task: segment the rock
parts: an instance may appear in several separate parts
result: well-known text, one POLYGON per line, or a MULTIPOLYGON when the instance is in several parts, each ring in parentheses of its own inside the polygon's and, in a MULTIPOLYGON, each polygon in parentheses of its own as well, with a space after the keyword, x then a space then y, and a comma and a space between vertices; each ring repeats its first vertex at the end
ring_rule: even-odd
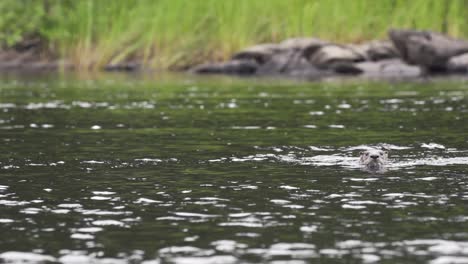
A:
POLYGON ((249 60, 232 60, 225 62, 219 63, 203 64, 195 67, 191 71, 198 74, 224 74, 245 75, 252 75, 257 71, 258 65, 255 61, 249 60))
POLYGON ((302 54, 302 50, 294 50, 290 49, 279 52, 273 55, 270 60, 266 62, 258 68, 257 75, 277 75, 313 78, 320 74, 320 71, 305 58, 302 54))
POLYGON ((241 51, 237 53, 232 56, 231 60, 253 60, 257 62, 258 64, 262 64, 269 60, 274 53, 281 51, 281 47, 277 44, 261 44, 259 45, 253 46, 241 51))
POLYGON ((295 60, 296 60, 297 52, 293 51, 281 51, 271 56, 269 60, 259 67, 256 73, 259 75, 269 75, 280 74, 285 73, 287 69, 289 64, 295 60))
POLYGON ((367 61, 366 62, 362 62, 354 64, 352 65, 355 67, 361 70, 361 71, 364 75, 368 75, 375 76, 380 74, 381 72, 382 63, 381 62, 377 62, 367 61))
POLYGON ((389 33, 390 38, 404 60, 408 63, 414 65, 418 65, 429 71, 442 71, 447 69, 447 64, 450 58, 468 52, 468 42, 466 41, 455 39, 449 37, 441 34, 428 31, 404 30, 390 30, 389 33))
POLYGON ((355 45, 351 46, 356 52, 360 54, 368 60, 373 61, 377 61, 386 59, 397 58, 399 57, 398 51, 396 49, 390 41, 371 41, 373 42, 366 43, 359 45, 355 45))
POLYGON ((387 60, 374 61, 370 61, 362 62, 354 64, 355 67, 359 68, 364 76, 375 77, 416 77, 421 76, 422 72, 419 66, 412 66, 407 64, 400 59, 385 59, 387 60))
POLYGON ((317 50, 316 52, 312 53, 308 59, 311 63, 319 68, 326 69, 332 69, 333 65, 342 64, 348 64, 356 62, 364 61, 366 59, 362 55, 356 52, 351 48, 345 46, 339 45, 325 45, 317 50))
POLYGON ((339 74, 354 75, 358 75, 363 73, 363 70, 358 67, 353 63, 336 63, 332 65, 332 69, 335 73, 339 74))
POLYGON ((325 45, 329 43, 319 39, 315 38, 290 38, 292 39, 287 39, 280 43, 280 48, 283 50, 290 50, 301 51, 305 57, 309 57, 310 55, 314 53, 320 48, 325 45))
POLYGON ((453 73, 468 73, 468 53, 466 53, 461 55, 455 56, 450 58, 447 64, 447 68, 448 72, 453 73))
POLYGON ((405 63, 399 59, 394 59, 392 60, 382 61, 381 64, 381 69, 380 74, 381 76, 392 77, 416 77, 421 76, 423 72, 422 72, 421 68, 409 65, 405 63))

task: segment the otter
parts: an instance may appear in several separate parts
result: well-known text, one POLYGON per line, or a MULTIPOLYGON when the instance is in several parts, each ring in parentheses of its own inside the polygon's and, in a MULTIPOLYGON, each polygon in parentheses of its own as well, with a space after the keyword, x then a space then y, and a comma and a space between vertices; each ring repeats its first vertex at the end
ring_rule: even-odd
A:
POLYGON ((388 158, 388 152, 384 149, 380 150, 376 149, 369 149, 360 153, 360 164, 365 166, 366 169, 374 171, 379 171, 384 170, 385 165, 387 164, 388 158))

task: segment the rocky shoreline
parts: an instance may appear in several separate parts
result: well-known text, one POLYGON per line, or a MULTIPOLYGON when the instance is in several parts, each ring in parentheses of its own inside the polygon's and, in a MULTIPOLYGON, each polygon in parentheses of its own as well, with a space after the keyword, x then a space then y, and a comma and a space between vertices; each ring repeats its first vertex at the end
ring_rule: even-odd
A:
MULTIPOLYGON (((278 43, 261 44, 249 47, 234 54, 228 61, 222 62, 206 63, 189 68, 188 72, 196 74, 217 74, 247 76, 268 76, 307 79, 317 79, 325 77, 344 76, 356 76, 382 78, 408 78, 447 74, 451 75, 455 74, 468 76, 468 41, 454 38, 438 33, 428 31, 406 30, 390 30, 388 34, 389 40, 372 41, 360 44, 339 44, 310 37, 291 38, 278 43)), ((44 49, 44 45, 40 39, 36 38, 18 44, 7 50, 0 51, 0 71, 40 71, 77 70, 79 67, 52 55, 44 49)), ((141 61, 127 61, 117 64, 104 65, 100 70, 107 71, 135 71, 148 70, 141 61)))
POLYGON ((199 65, 191 69, 191 72, 198 74, 221 74, 251 76, 280 76, 297 78, 314 79, 323 77, 347 75, 382 78, 394 78, 417 77, 439 74, 461 74, 468 75, 468 41, 452 38, 435 32, 410 30, 389 30, 389 41, 373 41, 357 45, 350 44, 348 45, 338 44, 314 38, 292 38, 279 43, 260 44, 240 51, 233 55, 229 61, 218 63, 210 63, 199 65))

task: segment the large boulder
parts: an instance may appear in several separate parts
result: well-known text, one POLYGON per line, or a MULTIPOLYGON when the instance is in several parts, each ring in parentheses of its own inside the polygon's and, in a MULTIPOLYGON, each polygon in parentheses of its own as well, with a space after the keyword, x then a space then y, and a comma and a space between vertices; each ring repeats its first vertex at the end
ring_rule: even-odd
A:
POLYGON ((463 40, 455 39, 449 37, 438 33, 428 31, 406 30, 390 30, 388 35, 399 52, 401 57, 409 64, 418 65, 429 71, 447 70, 447 64, 450 58, 468 52, 468 42, 463 40))
POLYGON ((330 45, 326 45, 321 47, 314 52, 310 54, 308 58, 310 62, 320 68, 325 69, 333 69, 337 65, 343 65, 363 61, 366 59, 362 54, 360 54, 350 47, 342 45, 336 45, 332 44, 330 45))
POLYGON ((287 39, 283 41, 279 44, 281 49, 284 50, 289 50, 300 51, 304 57, 308 57, 312 54, 316 52, 317 50, 325 45, 330 44, 327 42, 316 38, 308 37, 300 37, 298 38, 293 38, 287 39))
POLYGON ((356 68, 356 63, 351 63, 345 62, 347 63, 334 63, 330 68, 334 73, 344 75, 359 75, 363 73, 364 72, 361 68, 357 67, 356 68))
POLYGON ((256 73, 258 75, 278 75, 296 77, 302 77, 313 78, 322 73, 304 57, 301 50, 288 49, 290 50, 284 50, 273 55, 270 60, 259 66, 259 67, 256 73))
POLYGON ((238 52, 234 54, 231 58, 231 60, 253 60, 257 62, 258 64, 262 64, 269 60, 272 56, 274 54, 282 50, 280 46, 281 45, 268 43, 269 44, 261 44, 253 46, 238 52))
POLYGON ((385 78, 392 77, 390 78, 411 77, 416 77, 421 76, 422 72, 420 67, 416 66, 409 65, 400 59, 388 59, 384 60, 374 61, 369 61, 357 63, 353 65, 355 67, 361 70, 364 76, 381 78, 385 78))
POLYGON ((376 61, 388 59, 398 58, 399 56, 398 52, 390 41, 370 41, 372 42, 365 43, 358 45, 353 45, 351 46, 356 52, 360 54, 364 57, 369 61, 376 61))
POLYGON ((460 55, 452 57, 451 57, 447 63, 447 70, 452 73, 468 73, 468 53, 467 53, 460 55))

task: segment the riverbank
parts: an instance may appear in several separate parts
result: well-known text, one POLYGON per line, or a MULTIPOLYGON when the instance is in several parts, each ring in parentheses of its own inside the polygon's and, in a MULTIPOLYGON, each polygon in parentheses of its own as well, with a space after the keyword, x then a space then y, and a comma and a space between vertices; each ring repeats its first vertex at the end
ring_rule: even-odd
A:
MULTIPOLYGON (((221 1, 213 0, 199 1, 169 0, 115 1, 111 2, 87 0, 81 1, 62 1, 38 0, 25 4, 20 1, 1 1, 0 10, 4 15, 0 21, 0 45, 10 49, 17 44, 29 40, 33 35, 43 40, 40 63, 49 61, 52 57, 60 62, 49 64, 49 68, 70 67, 80 71, 119 70, 151 69, 166 70, 183 70, 204 62, 227 61, 236 51, 261 43, 276 43, 299 36, 314 37, 336 43, 352 43, 357 44, 376 39, 385 39, 388 28, 407 28, 424 29, 442 32, 455 37, 468 37, 467 2, 462 0, 441 1, 435 0, 383 0, 376 3, 372 0, 343 1, 339 0, 257 0, 221 1)), ((18 64, 29 68, 30 58, 18 64)), ((7 67, 17 67, 14 62, 7 67)))
MULTIPOLYGON (((340 44, 325 40, 309 37, 290 38, 278 43, 264 43, 245 48, 235 53, 227 61, 202 63, 195 66, 187 65, 174 71, 198 74, 251 76, 262 77, 282 77, 314 80, 329 77, 351 75, 378 78, 417 78, 425 76, 445 74, 457 74, 468 75, 468 41, 454 38, 438 33, 429 31, 407 30, 390 30, 388 34, 388 40, 379 40, 355 44, 340 44)), ((48 52, 40 38, 36 38, 18 44, 8 50, 0 52, 0 71, 79 71, 81 67, 48 52)), ((99 70, 106 71, 155 71, 142 60, 135 59, 119 63, 103 65, 99 70)))

